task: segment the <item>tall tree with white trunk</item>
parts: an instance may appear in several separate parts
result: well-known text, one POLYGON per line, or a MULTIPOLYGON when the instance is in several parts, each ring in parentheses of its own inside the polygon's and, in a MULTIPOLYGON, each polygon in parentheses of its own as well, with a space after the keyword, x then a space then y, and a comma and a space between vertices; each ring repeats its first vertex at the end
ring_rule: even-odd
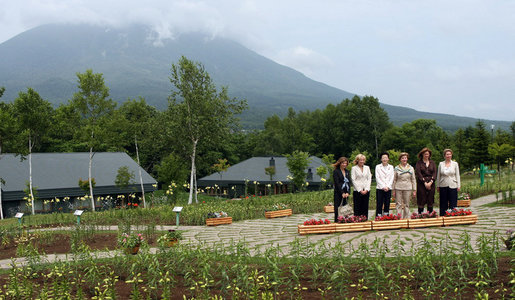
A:
POLYGON ((246 101, 228 97, 227 88, 223 86, 218 92, 204 66, 200 63, 191 61, 182 56, 178 63, 172 65, 170 80, 173 86, 172 92, 169 98, 169 104, 167 112, 172 129, 170 133, 174 141, 182 153, 188 155, 191 161, 189 205, 193 202, 193 195, 197 203, 196 164, 197 152, 200 146, 222 142, 224 137, 237 125, 237 120, 233 115, 242 112, 246 105, 246 101))
POLYGON ((84 141, 89 149, 89 155, 88 176, 90 195, 92 210, 95 211, 95 205, 92 180, 92 162, 97 147, 102 143, 102 139, 108 134, 107 125, 109 118, 115 111, 116 105, 109 97, 109 90, 104 81, 102 73, 94 73, 90 68, 84 73, 77 73, 79 91, 74 94, 71 100, 71 104, 80 114, 82 125, 81 136, 81 140, 84 141))
POLYGON ((41 98, 41 97, 36 91, 29 87, 26 92, 20 92, 13 105, 14 115, 18 121, 17 123, 20 135, 24 137, 28 145, 28 148, 20 147, 20 152, 23 156, 28 155, 29 171, 29 194, 31 205, 32 214, 35 214, 35 210, 32 173, 32 153, 35 145, 38 145, 42 138, 48 130, 51 123, 53 109, 50 103, 41 98))

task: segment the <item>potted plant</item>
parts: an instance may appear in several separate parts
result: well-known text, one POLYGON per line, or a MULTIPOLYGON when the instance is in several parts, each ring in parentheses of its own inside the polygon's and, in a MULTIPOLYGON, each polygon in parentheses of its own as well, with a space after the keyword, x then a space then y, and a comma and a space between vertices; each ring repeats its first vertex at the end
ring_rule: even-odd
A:
POLYGON ((459 207, 469 207, 471 204, 470 194, 466 193, 462 193, 458 198, 457 205, 459 207))
POLYGON ((456 208, 451 210, 447 210, 444 217, 443 218, 444 226, 455 225, 461 225, 474 224, 478 221, 478 216, 473 214, 471 210, 467 209, 456 209, 456 208))
POLYGON ((288 216, 292 215, 292 209, 288 208, 287 204, 279 203, 278 204, 274 204, 270 210, 265 210, 265 217, 268 218, 272 218, 279 217, 288 216))
POLYGON ((206 221, 206 225, 209 226, 214 226, 226 224, 231 224, 232 222, 232 217, 229 217, 227 213, 223 211, 219 212, 212 212, 208 213, 206 221))
POLYGON ((327 213, 334 213, 334 204, 331 202, 328 203, 328 204, 324 206, 324 212, 327 213))
POLYGON ((349 216, 339 216, 337 220, 337 224, 335 224, 335 232, 348 232, 363 231, 367 231, 372 229, 371 225, 371 221, 367 221, 367 218, 364 216, 356 216, 353 215, 349 216))
POLYGON ((178 241, 183 239, 182 233, 183 232, 171 229, 164 234, 159 237, 157 241, 159 245, 163 246, 172 246, 178 243, 178 241))
POLYGON ((335 224, 331 224, 331 222, 327 219, 318 219, 320 220, 313 219, 309 219, 311 220, 306 220, 302 225, 298 225, 298 233, 302 235, 306 234, 315 233, 334 233, 335 231, 335 224))
POLYGON ((408 220, 406 219, 401 219, 401 215, 399 214, 393 215, 395 214, 385 214, 380 216, 376 216, 375 220, 373 221, 372 222, 372 229, 375 230, 400 229, 403 228, 408 228, 408 220))
POLYGON ((507 237, 505 238, 503 238, 503 240, 508 250, 511 250, 513 247, 515 243, 515 231, 511 229, 510 229, 506 231, 507 237))
POLYGON ((436 211, 431 211, 433 212, 425 212, 421 213, 413 212, 413 213, 408 220, 408 227, 411 228, 419 228, 428 227, 439 226, 443 226, 443 218, 438 217, 438 215, 436 211))
POLYGON ((126 233, 122 233, 118 238, 118 245, 125 250, 126 253, 131 254, 137 254, 141 245, 144 241, 144 239, 141 233, 136 233, 132 234, 126 233))

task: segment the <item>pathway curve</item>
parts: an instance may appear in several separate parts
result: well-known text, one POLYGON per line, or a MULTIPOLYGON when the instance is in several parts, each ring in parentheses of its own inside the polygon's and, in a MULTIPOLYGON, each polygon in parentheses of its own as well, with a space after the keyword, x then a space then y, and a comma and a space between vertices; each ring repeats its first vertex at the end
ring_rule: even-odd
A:
MULTIPOLYGON (((300 236, 297 231, 297 225, 308 219, 332 218, 332 214, 323 213, 307 214, 297 214, 287 217, 271 219, 259 219, 239 221, 231 224, 212 227, 202 226, 158 226, 158 230, 178 229, 184 231, 181 244, 197 245, 201 244, 207 247, 223 244, 228 245, 232 243, 245 242, 247 246, 253 253, 262 252, 271 246, 280 247, 283 253, 289 253, 292 242, 299 240, 304 242, 329 244, 344 243, 347 247, 356 249, 363 240, 370 244, 377 239, 384 239, 389 242, 399 239, 408 242, 403 246, 407 249, 411 247, 412 243, 416 244, 425 238, 458 241, 461 235, 466 231, 470 236, 473 246, 483 234, 491 234, 496 231, 503 235, 508 229, 515 229, 515 207, 488 207, 482 206, 496 201, 495 195, 489 195, 471 201, 471 210, 480 217, 475 225, 440 227, 435 227, 416 229, 359 232, 349 233, 319 234, 300 236)), ((49 262, 69 260, 75 259, 72 254, 52 254, 40 257, 40 262, 49 262)), ((13 264, 20 266, 27 264, 27 258, 18 258, 14 260, 0 260, 0 269, 6 269, 11 268, 13 264)), ((99 258, 118 256, 121 251, 117 251, 98 251, 91 254, 99 258)), ((102 226, 101 228, 107 230, 117 230, 117 226, 102 226)), ((157 249, 151 247, 150 252, 156 253, 157 249)), ((368 215, 373 215, 374 211, 370 210, 368 215)))

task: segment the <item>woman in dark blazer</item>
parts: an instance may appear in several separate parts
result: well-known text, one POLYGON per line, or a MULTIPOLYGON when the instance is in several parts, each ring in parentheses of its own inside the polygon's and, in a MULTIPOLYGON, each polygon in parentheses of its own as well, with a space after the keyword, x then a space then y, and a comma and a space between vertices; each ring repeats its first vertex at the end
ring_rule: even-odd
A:
POLYGON ((418 156, 419 160, 417 161, 415 171, 416 171, 417 187, 417 200, 418 212, 419 214, 423 212, 425 206, 427 205, 427 211, 432 213, 433 209, 435 190, 435 183, 437 175, 437 168, 435 162, 431 159, 432 153, 429 148, 425 147, 419 152, 418 156))
POLYGON ((334 172, 333 170, 334 192, 334 210, 335 222, 337 222, 338 216, 338 206, 347 204, 347 200, 350 194, 351 181, 350 172, 346 169, 350 161, 345 157, 340 157, 337 162, 333 164, 334 172))

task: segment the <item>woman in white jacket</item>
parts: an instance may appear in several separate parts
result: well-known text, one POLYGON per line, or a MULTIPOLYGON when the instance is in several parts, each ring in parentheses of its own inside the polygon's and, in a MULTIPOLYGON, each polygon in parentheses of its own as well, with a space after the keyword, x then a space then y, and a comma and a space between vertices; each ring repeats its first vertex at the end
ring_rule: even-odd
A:
POLYGON ((457 205, 458 192, 461 186, 460 177, 459 167, 457 162, 452 161, 452 157, 453 153, 451 149, 445 149, 443 152, 445 160, 439 163, 437 174, 437 182, 438 186, 437 190, 440 194, 440 216, 444 216, 446 211, 446 210, 455 208, 457 205))
POLYGON ((364 165, 366 161, 366 157, 362 154, 358 154, 354 161, 354 165, 351 169, 351 181, 354 188, 353 194, 354 210, 354 215, 359 216, 363 215, 368 219, 369 198, 370 194, 371 180, 372 175, 371 174, 369 166, 364 165))
POLYGON ((386 151, 380 155, 381 160, 381 164, 378 164, 375 168, 375 174, 377 186, 376 187, 376 216, 389 213, 389 209, 391 198, 391 191, 393 187, 394 171, 393 166, 389 164, 389 155, 386 151))

